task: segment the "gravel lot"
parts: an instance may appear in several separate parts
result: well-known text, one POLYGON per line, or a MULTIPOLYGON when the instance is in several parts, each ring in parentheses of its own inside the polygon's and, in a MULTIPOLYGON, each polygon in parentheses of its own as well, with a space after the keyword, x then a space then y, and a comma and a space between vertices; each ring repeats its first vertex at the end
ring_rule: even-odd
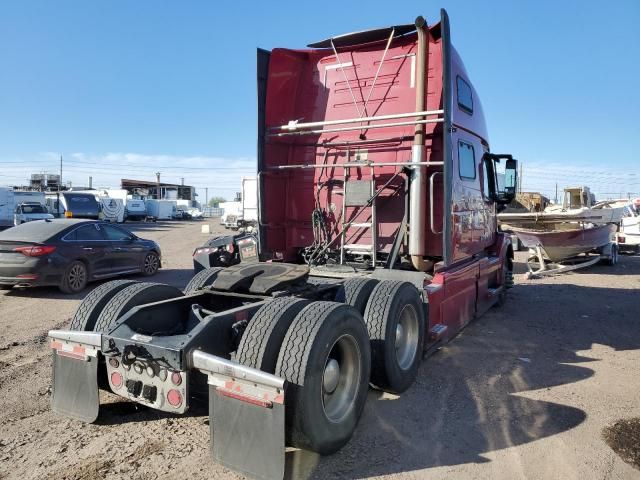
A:
MULTIPOLYGON (((616 420, 640 416, 640 257, 623 256, 616 267, 597 266, 588 270, 541 280, 524 280, 524 253, 518 253, 516 284, 505 307, 493 310, 468 327, 461 335, 422 364, 417 383, 401 397, 371 391, 364 414, 353 440, 336 455, 324 458, 292 451, 287 457, 293 478, 364 478, 375 477, 435 479, 463 478, 490 479, 640 479, 640 472, 622 461, 602 440, 602 429, 616 420)), ((0 479, 113 479, 234 478, 240 477, 210 460, 207 406, 198 405, 184 418, 144 409, 103 392, 100 422, 90 426, 51 414, 49 407, 51 364, 46 332, 54 328, 66 328, 83 295, 65 296, 53 288, 0 292, 0 479)), ((125 224, 139 235, 156 240, 163 249, 163 269, 153 280, 183 287, 191 277, 191 251, 208 237, 200 233, 201 223, 160 223, 156 224, 125 224)))

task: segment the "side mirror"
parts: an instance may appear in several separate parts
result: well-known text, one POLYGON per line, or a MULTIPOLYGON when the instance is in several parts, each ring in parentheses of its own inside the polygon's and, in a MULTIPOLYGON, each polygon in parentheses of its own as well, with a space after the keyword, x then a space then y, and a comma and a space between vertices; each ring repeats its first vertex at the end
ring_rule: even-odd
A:
POLYGON ((504 196, 509 198, 509 202, 512 201, 515 196, 517 184, 517 160, 511 159, 506 160, 505 172, 504 181, 504 196))
POLYGON ((515 198, 517 189, 517 160, 513 159, 511 155, 501 154, 485 154, 485 158, 487 170, 488 178, 489 197, 495 202, 500 205, 505 205, 511 202, 515 198), (504 163, 500 162, 504 159, 504 163))

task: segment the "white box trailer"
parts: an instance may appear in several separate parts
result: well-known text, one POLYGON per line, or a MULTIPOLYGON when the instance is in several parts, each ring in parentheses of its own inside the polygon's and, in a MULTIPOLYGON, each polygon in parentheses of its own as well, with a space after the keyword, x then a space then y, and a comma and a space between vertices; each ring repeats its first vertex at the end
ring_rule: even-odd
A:
POLYGON ((256 175, 251 177, 242 177, 242 208, 243 222, 245 226, 250 225, 256 225, 258 221, 258 184, 256 175))
POLYGON ((13 191, 14 202, 14 206, 18 207, 17 206, 22 203, 38 203, 45 206, 45 193, 36 191, 13 191))
POLYGON ((149 199, 146 200, 147 214, 154 217, 158 219, 171 219, 174 217, 177 207, 176 201, 166 200, 149 199))

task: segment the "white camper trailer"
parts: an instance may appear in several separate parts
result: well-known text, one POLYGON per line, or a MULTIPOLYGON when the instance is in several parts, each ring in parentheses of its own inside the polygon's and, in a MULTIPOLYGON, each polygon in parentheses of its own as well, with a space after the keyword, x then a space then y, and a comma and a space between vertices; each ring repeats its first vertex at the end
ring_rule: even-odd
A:
POLYGON ((147 209, 145 201, 141 199, 135 199, 131 198, 126 200, 126 208, 125 206, 126 214, 126 219, 137 220, 143 220, 147 215, 147 209))

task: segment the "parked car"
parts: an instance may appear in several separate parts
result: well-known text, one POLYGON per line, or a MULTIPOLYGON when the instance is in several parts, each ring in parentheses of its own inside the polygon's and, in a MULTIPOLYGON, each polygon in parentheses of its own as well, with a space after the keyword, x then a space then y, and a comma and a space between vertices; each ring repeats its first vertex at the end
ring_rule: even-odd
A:
POLYGON ((15 210, 14 215, 14 225, 19 225, 27 222, 36 220, 53 219, 53 215, 49 213, 46 207, 40 203, 34 202, 26 202, 18 205, 15 210))
POLYGON ((195 220, 199 220, 203 219, 203 213, 200 209, 196 208, 191 208, 187 210, 187 211, 191 218, 191 219, 195 220))
POLYGON ((161 266, 161 252, 159 247, 154 241, 142 239, 123 228, 112 224, 90 220, 64 219, 48 219, 24 223, 0 233, 0 289, 8 289, 14 286, 42 286, 49 285, 58 286, 64 293, 76 293, 82 291, 88 282, 105 278, 137 273, 147 276, 154 275, 161 266))

